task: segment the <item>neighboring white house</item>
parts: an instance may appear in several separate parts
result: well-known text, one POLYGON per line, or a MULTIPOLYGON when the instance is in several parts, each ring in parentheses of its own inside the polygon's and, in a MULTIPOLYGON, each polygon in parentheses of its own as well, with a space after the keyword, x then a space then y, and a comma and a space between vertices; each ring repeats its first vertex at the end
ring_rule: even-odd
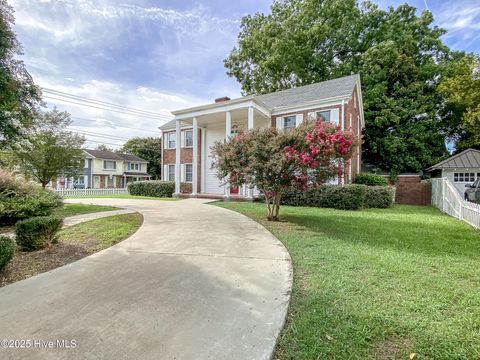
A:
POLYGON ((478 178, 480 178, 480 150, 468 149, 447 159, 431 167, 426 170, 431 172, 437 170, 441 171, 441 177, 446 177, 452 183, 463 198, 466 189, 465 184, 471 184, 478 178))
POLYGON ((84 149, 85 159, 83 172, 76 177, 68 178, 59 177, 56 182, 56 188, 123 188, 127 186, 129 182, 151 179, 147 171, 147 161, 137 156, 129 154, 119 154, 114 152, 88 149, 84 149))
MULTIPOLYGON (((255 195, 255 190, 244 187, 239 189, 223 184, 217 179, 210 148, 217 141, 229 138, 238 132, 255 128, 275 127, 279 129, 294 128, 307 119, 319 119, 337 125, 343 130, 351 129, 355 135, 360 136, 364 125, 363 103, 359 74, 262 95, 252 95, 234 99, 226 97, 215 99, 214 103, 172 112, 176 118, 160 127, 163 133, 162 152, 163 180, 176 181, 176 194, 185 193, 194 196, 198 194, 228 196, 232 195, 251 198, 255 195)), ((350 183, 360 169, 361 161, 361 150, 360 145, 355 149, 353 157, 338 171, 342 174, 332 181, 339 184, 350 183)))

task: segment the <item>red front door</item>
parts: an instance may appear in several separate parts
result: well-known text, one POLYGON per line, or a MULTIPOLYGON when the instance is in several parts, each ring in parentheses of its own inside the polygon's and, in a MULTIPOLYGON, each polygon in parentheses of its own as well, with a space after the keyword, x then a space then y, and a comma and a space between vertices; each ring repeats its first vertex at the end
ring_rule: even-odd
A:
POLYGON ((239 191, 239 188, 237 187, 232 186, 230 189, 230 194, 234 195, 238 195, 239 191))

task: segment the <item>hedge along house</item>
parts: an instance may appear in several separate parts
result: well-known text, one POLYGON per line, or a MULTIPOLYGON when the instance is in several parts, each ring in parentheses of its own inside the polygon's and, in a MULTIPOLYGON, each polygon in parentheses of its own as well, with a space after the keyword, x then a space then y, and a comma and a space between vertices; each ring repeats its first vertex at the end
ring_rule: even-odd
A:
MULTIPOLYGON (((235 188, 223 183, 217 178, 210 149, 215 142, 228 139, 237 133, 251 129, 274 127, 285 130, 298 126, 307 119, 318 119, 337 125, 343 130, 350 130, 360 137, 364 124, 364 118, 360 79, 359 74, 258 96, 254 95, 233 99, 226 97, 216 99, 214 103, 172 112, 175 118, 161 127, 163 139, 162 144, 162 152, 163 180, 176 182, 175 195, 188 194, 195 196, 200 194, 222 196, 233 196, 253 198, 258 192, 246 186, 235 188)), ((339 174, 332 182, 339 184, 350 183, 359 170, 361 163, 361 149, 359 145, 350 161, 340 169, 339 174)))
POLYGON ((467 184, 472 184, 476 179, 480 178, 480 150, 472 149, 467 149, 462 152, 452 156, 445 160, 427 169, 427 171, 432 172, 436 171, 441 173, 440 176, 445 177, 452 183, 463 199, 467 184))

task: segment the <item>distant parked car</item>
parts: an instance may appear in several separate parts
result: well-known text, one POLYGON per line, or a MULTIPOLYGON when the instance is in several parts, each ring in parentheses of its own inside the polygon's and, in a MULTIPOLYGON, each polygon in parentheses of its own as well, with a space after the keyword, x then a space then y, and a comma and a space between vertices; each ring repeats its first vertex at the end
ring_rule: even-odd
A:
POLYGON ((480 203, 480 177, 472 184, 466 184, 465 187, 467 188, 465 192, 465 200, 480 203))

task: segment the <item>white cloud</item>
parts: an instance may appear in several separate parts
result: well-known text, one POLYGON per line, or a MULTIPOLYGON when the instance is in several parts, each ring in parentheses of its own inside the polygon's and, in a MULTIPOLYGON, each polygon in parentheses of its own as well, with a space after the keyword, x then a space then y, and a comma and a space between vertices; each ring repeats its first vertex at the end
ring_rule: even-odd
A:
MULTIPOLYGON (((9 0, 15 9, 16 27, 19 37, 25 48, 24 60, 36 83, 42 86, 71 94, 168 115, 169 111, 210 102, 215 97, 224 95, 235 96, 239 94, 239 87, 233 80, 226 77, 222 61, 234 45, 240 20, 213 16, 209 9, 198 5, 186 10, 177 10, 158 7, 133 5, 111 0, 9 0)), ((59 102, 58 108, 68 110, 74 118, 75 128, 123 137, 145 136, 149 133, 118 127, 123 126, 145 129, 154 133, 163 122, 157 120, 133 117, 128 115, 109 113, 99 109, 81 107, 59 102)))
POLYGON ((453 47, 457 49, 466 49, 471 45, 480 40, 480 2, 464 0, 462 1, 453 1, 443 2, 436 15, 436 19, 439 26, 448 30, 448 32, 445 37, 453 42, 453 47))

